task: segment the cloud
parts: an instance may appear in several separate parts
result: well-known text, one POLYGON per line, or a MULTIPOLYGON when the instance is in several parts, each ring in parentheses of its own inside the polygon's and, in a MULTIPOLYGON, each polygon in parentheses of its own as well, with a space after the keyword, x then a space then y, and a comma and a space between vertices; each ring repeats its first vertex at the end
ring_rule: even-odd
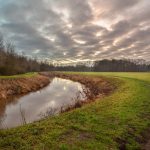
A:
POLYGON ((0 0, 0 30, 5 36, 9 40, 16 44, 17 50, 18 52, 22 52, 31 57, 36 57, 41 60, 46 58, 51 61, 56 61, 71 62, 75 62, 83 60, 92 60, 108 58, 142 58, 148 60, 150 59, 150 40, 150 14, 150 0, 113 0, 109 1, 97 0, 50 0, 21 0, 23 1, 15 0, 0 0))

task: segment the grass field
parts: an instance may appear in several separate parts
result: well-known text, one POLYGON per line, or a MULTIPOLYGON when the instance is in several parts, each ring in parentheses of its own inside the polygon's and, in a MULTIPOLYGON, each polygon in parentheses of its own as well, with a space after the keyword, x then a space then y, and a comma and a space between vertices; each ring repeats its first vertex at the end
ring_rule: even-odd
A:
POLYGON ((0 79, 8 79, 21 78, 28 77, 32 77, 38 74, 36 73, 30 72, 32 73, 21 74, 17 75, 5 76, 0 76, 0 79))
POLYGON ((146 130, 150 128, 150 73, 78 73, 76 74, 87 75, 92 78, 95 76, 106 76, 110 78, 112 82, 117 81, 116 83, 118 87, 116 91, 111 95, 100 100, 96 100, 95 102, 85 105, 81 108, 68 112, 62 114, 45 120, 13 129, 7 130, 0 130, 0 149, 5 150, 20 150, 18 149, 27 150, 60 150, 110 150, 108 149, 115 150, 122 148, 132 150, 140 149, 140 143, 143 138, 143 134, 146 130))

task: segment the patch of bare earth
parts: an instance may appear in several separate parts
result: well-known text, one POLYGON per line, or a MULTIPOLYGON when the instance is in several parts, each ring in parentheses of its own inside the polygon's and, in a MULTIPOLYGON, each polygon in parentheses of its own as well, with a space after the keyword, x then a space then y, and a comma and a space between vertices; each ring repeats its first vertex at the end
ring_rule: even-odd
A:
POLYGON ((60 134, 59 141, 61 141, 68 144, 69 142, 69 145, 73 145, 77 142, 82 141, 90 141, 91 137, 92 139, 95 138, 94 134, 93 134, 89 132, 81 131, 77 131, 70 129, 68 130, 61 135, 60 134))
POLYGON ((143 150, 150 150, 150 128, 149 128, 143 133, 142 140, 140 143, 142 143, 141 148, 143 150))
POLYGON ((144 146, 144 150, 150 150, 150 139, 147 144, 146 142, 146 145, 144 146))

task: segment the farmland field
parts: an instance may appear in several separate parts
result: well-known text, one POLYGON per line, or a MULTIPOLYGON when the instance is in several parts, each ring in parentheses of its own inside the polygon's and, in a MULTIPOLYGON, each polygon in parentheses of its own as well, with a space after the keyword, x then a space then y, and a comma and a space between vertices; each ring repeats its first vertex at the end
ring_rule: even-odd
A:
MULTIPOLYGON (((103 76, 106 80, 110 80, 117 88, 111 95, 98 99, 93 102, 84 105, 80 108, 74 109, 68 112, 63 113, 57 116, 47 118, 47 119, 37 122, 12 129, 4 130, 0 130, 0 149, 5 150, 14 150, 18 149, 27 150, 33 149, 38 150, 50 150, 48 149, 56 150, 60 149, 61 150, 77 150, 81 149, 85 150, 105 150, 110 149, 114 150, 119 149, 127 149, 131 150, 144 148, 149 140, 148 136, 150 128, 150 73, 95 73, 91 72, 83 73, 66 72, 66 74, 77 74, 83 76, 87 76, 91 78, 99 77, 103 76)), ((19 79, 19 76, 15 77, 19 79)))
POLYGON ((24 74, 17 75, 7 76, 0 76, 0 79, 13 79, 17 78, 30 77, 37 75, 37 73, 28 73, 24 74))

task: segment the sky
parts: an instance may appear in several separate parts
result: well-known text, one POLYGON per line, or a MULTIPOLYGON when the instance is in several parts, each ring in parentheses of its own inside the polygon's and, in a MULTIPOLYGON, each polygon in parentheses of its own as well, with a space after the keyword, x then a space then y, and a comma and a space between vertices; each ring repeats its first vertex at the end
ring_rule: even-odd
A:
POLYGON ((4 0, 0 0, 0 31, 8 41, 10 41, 15 44, 17 53, 23 53, 27 56, 41 60, 47 60, 51 62, 64 64, 96 60, 105 59, 144 59, 148 61, 150 60, 150 0, 4 0))

